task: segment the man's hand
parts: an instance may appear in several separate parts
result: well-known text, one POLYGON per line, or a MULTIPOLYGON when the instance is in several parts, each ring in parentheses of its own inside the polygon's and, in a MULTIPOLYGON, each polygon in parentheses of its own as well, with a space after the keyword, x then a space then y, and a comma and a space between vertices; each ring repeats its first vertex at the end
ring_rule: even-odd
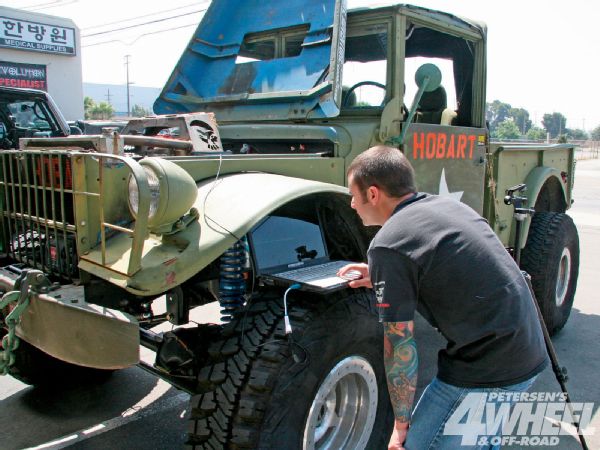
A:
POLYGON ((408 428, 408 422, 401 422, 396 420, 393 431, 390 441, 388 445, 388 450, 405 450, 403 445, 406 439, 408 428))
POLYGON ((352 263, 354 264, 349 264, 343 267, 338 271, 337 276, 351 280, 348 284, 351 288, 362 288, 360 287, 373 288, 370 278, 369 272, 368 265, 364 263, 352 263))

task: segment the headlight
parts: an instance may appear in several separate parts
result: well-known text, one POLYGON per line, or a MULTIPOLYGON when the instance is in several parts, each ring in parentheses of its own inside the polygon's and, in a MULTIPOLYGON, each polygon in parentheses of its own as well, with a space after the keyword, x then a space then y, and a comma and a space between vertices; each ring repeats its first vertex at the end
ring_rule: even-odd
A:
MULTIPOLYGON (((146 172, 150 193, 150 206, 148 218, 148 229, 158 234, 170 232, 173 224, 187 212, 195 202, 197 195, 197 186, 192 177, 182 168, 170 161, 160 158, 145 158, 139 162, 146 172)), ((139 190, 138 185, 134 177, 130 175, 128 186, 128 193, 129 207, 133 216, 137 219, 139 207, 139 190)))
MULTIPOLYGON (((149 220, 151 220, 155 215, 158 208, 160 197, 160 182, 158 176, 149 166, 144 165, 142 166, 146 173, 150 190, 150 201, 149 220)), ((133 216, 137 218, 139 206, 139 191, 137 183, 134 177, 130 174, 129 179, 129 205, 133 216)))

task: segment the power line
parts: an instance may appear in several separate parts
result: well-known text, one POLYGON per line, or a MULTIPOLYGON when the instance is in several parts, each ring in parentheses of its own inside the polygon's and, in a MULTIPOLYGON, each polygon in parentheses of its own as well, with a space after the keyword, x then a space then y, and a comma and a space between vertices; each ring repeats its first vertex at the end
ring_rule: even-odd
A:
POLYGON ((121 31, 151 24, 162 22, 173 19, 188 16, 192 14, 198 13, 206 11, 207 8, 198 10, 186 13, 168 17, 154 20, 138 24, 128 26, 114 29, 80 36, 83 38, 86 38, 101 35, 108 34, 114 32, 121 31))
POLYGON ((62 7, 73 3, 76 3, 80 0, 72 0, 68 1, 58 0, 57 1, 46 3, 48 4, 42 4, 31 6, 30 5, 29 10, 34 12, 37 11, 54 8, 58 7, 62 7), (35 9, 30 9, 33 8, 35 9))
POLYGON ((96 46, 101 45, 118 42, 122 43, 126 45, 132 45, 136 42, 143 37, 150 35, 163 33, 164 32, 185 28, 198 25, 197 21, 196 23, 189 24, 156 31, 152 32, 148 32, 137 36, 134 40, 128 43, 118 39, 114 39, 91 44, 81 45, 82 48, 96 46))
POLYGON ((54 5, 57 3, 62 3, 63 0, 54 0, 54 1, 42 3, 34 5, 27 5, 20 8, 23 9, 28 9, 32 8, 45 7, 48 5, 54 5))
MULTIPOLYGON (((198 2, 193 3, 185 5, 179 7, 173 8, 166 10, 157 11, 152 13, 147 14, 120 20, 91 26, 80 29, 83 31, 102 27, 127 22, 134 20, 148 17, 160 14, 167 12, 171 12, 193 6, 199 6, 198 2)), ((205 1, 200 3, 201 4, 210 3, 210 0, 205 1)))

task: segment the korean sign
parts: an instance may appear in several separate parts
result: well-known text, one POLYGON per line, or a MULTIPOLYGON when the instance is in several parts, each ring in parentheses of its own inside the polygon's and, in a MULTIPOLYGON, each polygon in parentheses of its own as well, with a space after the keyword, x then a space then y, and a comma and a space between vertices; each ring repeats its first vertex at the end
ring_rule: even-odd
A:
POLYGON ((31 88, 45 90, 47 91, 47 74, 45 65, 26 64, 3 61, 0 61, 0 86, 5 86, 23 88, 31 88))
POLYGON ((56 53, 67 55, 76 55, 75 40, 75 32, 74 28, 56 26, 0 16, 0 47, 6 47, 43 52, 56 53))

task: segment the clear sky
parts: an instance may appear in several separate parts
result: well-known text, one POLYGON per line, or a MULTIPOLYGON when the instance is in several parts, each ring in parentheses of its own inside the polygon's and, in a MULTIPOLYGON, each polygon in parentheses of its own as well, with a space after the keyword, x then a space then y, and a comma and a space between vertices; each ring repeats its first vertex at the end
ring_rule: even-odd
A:
MULTIPOLYGON (((539 124, 544 113, 560 112, 568 118, 567 127, 592 129, 600 124, 600 18, 600 3, 596 0, 506 0, 501 1, 479 0, 415 0, 406 2, 486 22, 488 26, 488 78, 487 101, 497 99, 528 110, 532 119, 539 124)), ((209 3, 205 0, 129 0, 2 0, 5 6, 71 18, 81 30, 82 40, 83 80, 87 82, 125 84, 125 55, 130 55, 130 80, 141 86, 162 87, 173 69, 209 3), (143 27, 133 25, 153 21, 143 27)), ((392 1, 348 0, 348 7, 399 3, 392 1)))

